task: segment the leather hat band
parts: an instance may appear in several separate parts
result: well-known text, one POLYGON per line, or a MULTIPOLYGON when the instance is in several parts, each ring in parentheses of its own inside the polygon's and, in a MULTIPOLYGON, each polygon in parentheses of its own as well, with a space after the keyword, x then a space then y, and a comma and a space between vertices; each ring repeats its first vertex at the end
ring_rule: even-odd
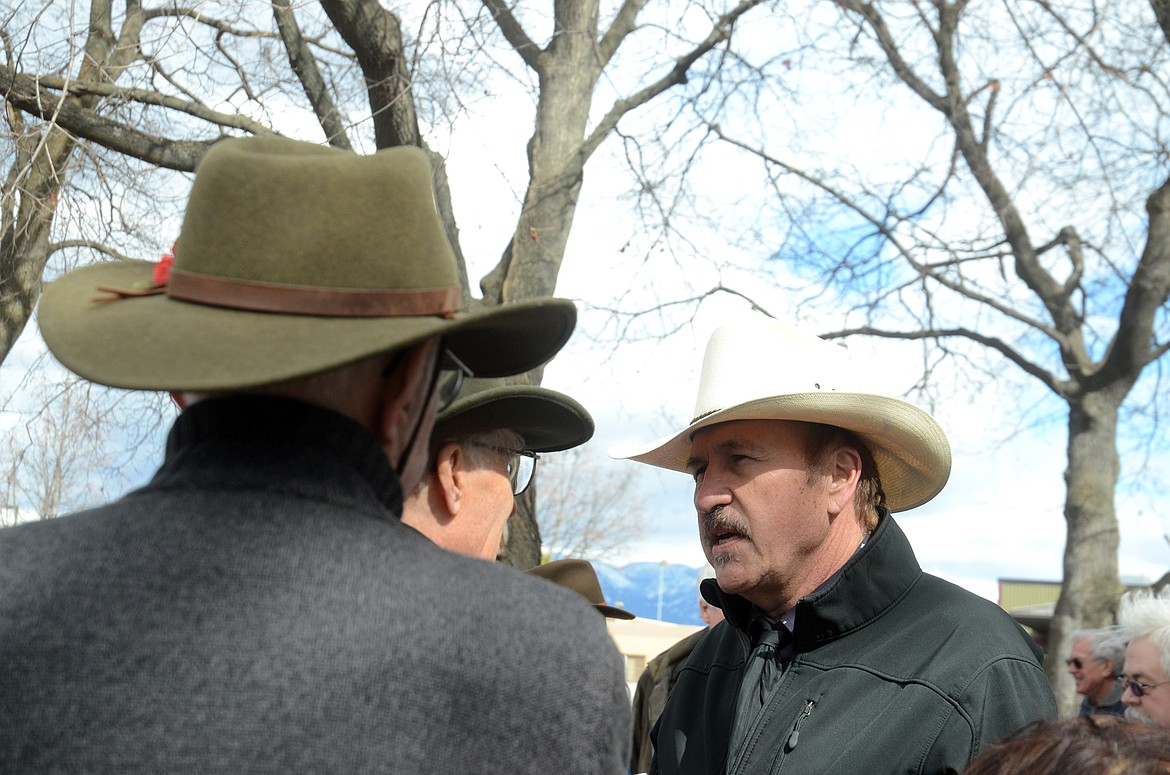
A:
POLYGON ((342 317, 452 316, 460 310, 462 297, 460 286, 403 290, 375 290, 313 287, 234 279, 195 273, 172 267, 166 289, 167 295, 173 299, 235 309, 264 312, 342 317))

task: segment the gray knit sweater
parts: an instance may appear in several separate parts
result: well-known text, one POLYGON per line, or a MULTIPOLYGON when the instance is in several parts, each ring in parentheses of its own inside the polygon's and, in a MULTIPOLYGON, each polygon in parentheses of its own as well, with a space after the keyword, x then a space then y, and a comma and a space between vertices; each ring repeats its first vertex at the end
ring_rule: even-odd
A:
POLYGON ((579 596, 508 568, 443 552, 398 520, 402 498, 398 479, 370 435, 338 415, 291 401, 251 398, 207 401, 182 414, 171 433, 165 462, 150 484, 109 505, 69 517, 0 530, 0 772, 323 772, 607 774, 625 772, 629 742, 628 704, 619 657, 600 618, 579 596))

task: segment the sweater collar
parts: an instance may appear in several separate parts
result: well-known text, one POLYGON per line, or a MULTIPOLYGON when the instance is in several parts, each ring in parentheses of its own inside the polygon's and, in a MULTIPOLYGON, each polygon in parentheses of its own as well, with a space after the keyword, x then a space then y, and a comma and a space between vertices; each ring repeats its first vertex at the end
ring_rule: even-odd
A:
POLYGON ((301 450, 321 461, 337 461, 353 469, 370 485, 378 500, 396 515, 402 514, 403 494, 399 478, 385 454, 372 435, 355 421, 331 410, 288 398, 253 395, 234 395, 203 400, 183 411, 168 435, 166 457, 168 462, 192 450, 208 444, 249 444, 282 450, 282 456, 301 450))

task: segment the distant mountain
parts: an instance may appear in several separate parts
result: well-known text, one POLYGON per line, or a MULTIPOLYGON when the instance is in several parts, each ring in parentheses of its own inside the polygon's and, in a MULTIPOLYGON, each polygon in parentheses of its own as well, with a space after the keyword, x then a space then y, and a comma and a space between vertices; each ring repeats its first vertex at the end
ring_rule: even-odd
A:
POLYGON ((592 561, 599 578, 606 601, 631 611, 639 617, 680 624, 704 625, 699 616, 697 583, 701 569, 681 565, 646 562, 630 564, 620 568, 602 562, 592 561), (661 590, 661 610, 659 608, 661 590))

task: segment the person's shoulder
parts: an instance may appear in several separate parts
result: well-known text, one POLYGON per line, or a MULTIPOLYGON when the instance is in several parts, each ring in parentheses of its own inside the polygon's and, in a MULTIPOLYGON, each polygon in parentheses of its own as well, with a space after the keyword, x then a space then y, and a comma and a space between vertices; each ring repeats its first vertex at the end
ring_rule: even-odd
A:
POLYGON ((958 585, 924 572, 910 597, 912 614, 927 626, 947 631, 949 638, 953 634, 969 634, 972 642, 984 650, 999 650, 1004 658, 1016 656, 1035 660, 1038 651, 1034 642, 1020 624, 997 604, 958 585))
POLYGON ((584 622, 604 630, 604 617, 577 593, 502 563, 467 557, 438 549, 438 562, 442 567, 438 568, 449 581, 449 589, 462 591, 466 594, 462 598, 457 594, 448 595, 454 605, 474 606, 489 605, 494 607, 500 617, 508 619, 529 619, 552 623, 584 622))

